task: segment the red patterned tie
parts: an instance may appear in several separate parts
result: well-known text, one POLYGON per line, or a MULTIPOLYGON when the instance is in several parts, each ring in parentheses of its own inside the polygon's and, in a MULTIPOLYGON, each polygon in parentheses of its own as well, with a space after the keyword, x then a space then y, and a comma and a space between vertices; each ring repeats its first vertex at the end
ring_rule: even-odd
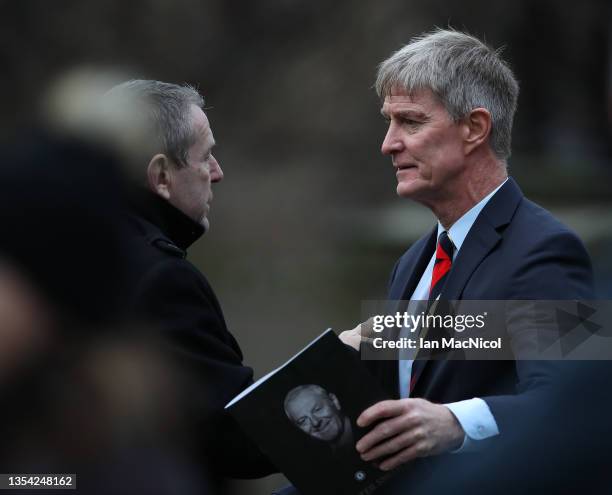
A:
MULTIPOLYGON (((428 308, 439 296, 444 286, 446 280, 451 269, 454 250, 454 246, 445 230, 439 236, 435 256, 435 260, 430 287, 428 308)), ((411 377, 409 385, 409 392, 411 396, 424 365, 424 360, 419 361, 414 361, 411 370, 411 377)))
POLYGON ((437 299, 441 292, 449 272, 450 272, 452 265, 454 246, 446 231, 443 231, 438 238, 438 242, 436 251, 435 260, 429 294, 429 301, 433 301, 437 299))

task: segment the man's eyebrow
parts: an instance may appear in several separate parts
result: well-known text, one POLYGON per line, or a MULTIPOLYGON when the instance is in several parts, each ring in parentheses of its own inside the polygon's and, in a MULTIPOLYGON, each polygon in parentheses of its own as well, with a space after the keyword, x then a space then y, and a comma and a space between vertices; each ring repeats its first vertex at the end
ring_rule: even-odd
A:
MULTIPOLYGON (((428 116, 425 112, 418 110, 412 110, 408 109, 402 110, 401 109, 390 113, 395 117, 413 119, 427 120, 428 116)), ((383 117, 389 118, 389 114, 383 109, 381 109, 380 112, 383 117)))

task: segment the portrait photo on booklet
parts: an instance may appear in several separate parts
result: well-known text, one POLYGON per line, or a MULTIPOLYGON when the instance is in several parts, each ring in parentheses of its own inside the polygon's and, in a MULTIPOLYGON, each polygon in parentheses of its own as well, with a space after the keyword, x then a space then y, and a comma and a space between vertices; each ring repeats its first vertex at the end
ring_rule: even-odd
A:
POLYGON ((296 487, 301 495, 328 494, 352 494, 356 495, 373 493, 389 476, 374 465, 361 459, 355 447, 356 442, 370 430, 356 426, 356 419, 363 410, 387 397, 354 352, 342 343, 332 330, 328 329, 295 355, 283 365, 262 378, 232 400, 226 408, 245 431, 296 487))

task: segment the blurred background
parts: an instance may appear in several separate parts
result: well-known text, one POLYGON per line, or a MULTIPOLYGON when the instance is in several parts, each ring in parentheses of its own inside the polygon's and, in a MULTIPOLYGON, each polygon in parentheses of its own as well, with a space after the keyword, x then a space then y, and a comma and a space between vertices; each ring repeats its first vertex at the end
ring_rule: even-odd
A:
MULTIPOLYGON (((377 64, 416 35, 437 26, 464 29, 501 48, 521 83, 510 170, 527 196, 553 212, 582 236, 593 259, 600 298, 612 298, 612 82, 612 17, 609 1, 560 2, 549 0, 494 2, 478 0, 379 1, 375 2, 284 0, 207 0, 59 1, 30 0, 22 2, 2 2, 0 57, 2 69, 0 131, 7 141, 38 116, 40 100, 51 83, 69 71, 83 67, 119 70, 129 78, 149 78, 197 86, 206 99, 209 117, 217 143, 216 154, 226 178, 215 187, 210 230, 190 251, 190 259, 206 274, 221 300, 229 327, 242 345, 246 361, 260 376, 277 366, 328 326, 340 331, 352 328, 360 321, 362 300, 383 298, 389 272, 401 253, 435 223, 429 211, 395 195, 396 180, 389 159, 379 153, 386 127, 379 113, 380 103, 372 87, 377 64)), ((284 481, 280 475, 261 480, 235 483, 236 494, 265 494, 284 481)))

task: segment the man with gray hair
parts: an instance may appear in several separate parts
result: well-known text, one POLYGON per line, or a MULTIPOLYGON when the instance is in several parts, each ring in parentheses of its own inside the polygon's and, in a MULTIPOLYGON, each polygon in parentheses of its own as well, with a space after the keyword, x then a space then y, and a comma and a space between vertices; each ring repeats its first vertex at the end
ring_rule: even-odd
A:
POLYGON ((353 449, 354 441, 350 418, 343 411, 339 400, 335 394, 328 392, 321 386, 315 384, 299 385, 287 393, 283 404, 286 416, 296 427, 311 437, 328 444, 335 450, 341 450, 348 447, 353 449))
POLYGON ((191 87, 150 80, 131 80, 113 88, 108 95, 109 103, 124 103, 142 116, 141 122, 149 138, 142 142, 143 149, 131 154, 140 157, 139 162, 133 165, 134 186, 130 192, 129 232, 133 250, 139 256, 133 260, 134 304, 136 312, 160 330, 196 388, 192 396, 193 414, 201 427, 197 433, 197 443, 208 456, 213 476, 256 477, 268 474, 275 470, 224 411, 224 405, 253 381, 252 369, 243 365, 240 347, 227 328, 219 302, 204 275, 186 259, 186 251, 209 227, 209 214, 213 197, 212 185, 223 180, 223 172, 213 153, 215 142, 208 118, 202 109, 204 102, 199 93, 191 87))
MULTIPOLYGON (((511 70, 498 53, 473 36, 452 30, 439 29, 416 38, 384 61, 379 68, 375 87, 383 103, 381 111, 389 126, 382 145, 382 153, 390 157, 397 180, 397 195, 417 201, 430 209, 439 221, 432 231, 412 245, 398 261, 391 275, 389 300, 427 300, 432 307, 439 300, 553 300, 594 298, 590 258, 579 238, 544 209, 526 199, 507 171, 513 119, 517 104, 518 84, 511 70)), ((511 434, 517 410, 527 415, 537 406, 540 395, 555 375, 553 363, 540 361, 453 361, 400 359, 396 361, 369 361, 365 362, 395 399, 381 402, 362 412, 357 422, 359 427, 375 426, 356 446, 364 460, 379 462, 381 470, 390 470, 420 458, 453 451, 457 455, 437 457, 435 462, 464 463, 473 469, 470 452, 477 452, 500 436, 511 434)), ((528 332, 510 336, 513 349, 530 348, 538 342, 528 332)), ((341 334, 344 341, 353 345, 360 332, 360 328, 341 334)))

